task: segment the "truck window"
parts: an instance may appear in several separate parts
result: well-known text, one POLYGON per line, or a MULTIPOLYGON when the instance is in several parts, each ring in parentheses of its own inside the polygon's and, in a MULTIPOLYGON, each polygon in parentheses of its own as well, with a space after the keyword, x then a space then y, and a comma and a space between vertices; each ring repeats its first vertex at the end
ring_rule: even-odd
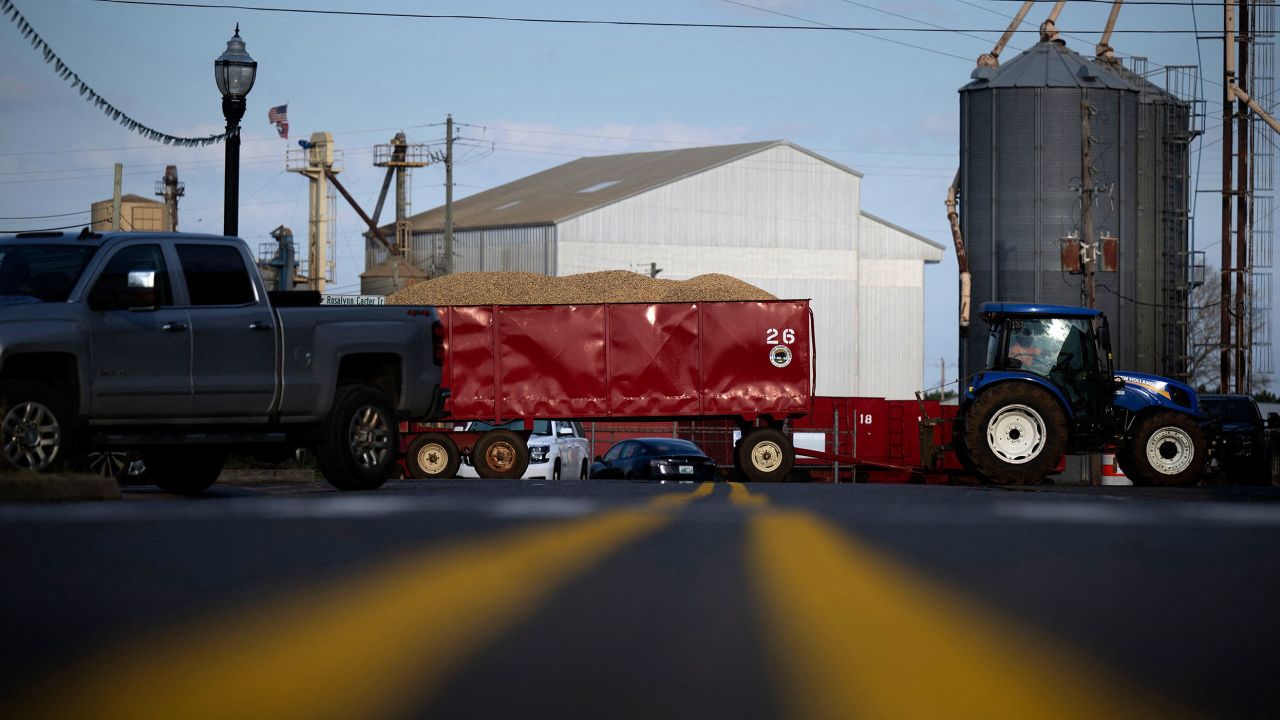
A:
POLYGON ((0 305, 21 302, 65 302, 97 248, 93 246, 53 244, 9 244, 0 245, 0 305))
POLYGON ((134 245, 123 248, 113 255, 100 275, 95 285, 95 290, 107 290, 111 292, 119 292, 125 290, 128 285, 128 274, 132 271, 154 271, 155 277, 156 303, 160 306, 169 306, 173 304, 173 298, 163 251, 159 245, 147 244, 145 245, 134 245))
POLYGON ((256 300, 254 288, 240 252, 235 247, 222 245, 177 244, 177 250, 192 306, 240 305, 253 304, 256 300))

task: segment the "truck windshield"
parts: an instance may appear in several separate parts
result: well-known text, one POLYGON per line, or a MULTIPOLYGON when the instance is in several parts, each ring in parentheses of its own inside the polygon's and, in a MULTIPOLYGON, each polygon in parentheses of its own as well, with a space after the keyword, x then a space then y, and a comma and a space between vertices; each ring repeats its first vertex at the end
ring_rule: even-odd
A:
POLYGON ((1260 421, 1260 416, 1252 402, 1248 397, 1202 396, 1200 398, 1203 409, 1212 417, 1219 418, 1228 423, 1248 423, 1260 421))
POLYGON ((20 244, 0 243, 0 304, 11 304, 27 302, 65 302, 96 250, 96 246, 40 243, 20 244))
MULTIPOLYGON (((512 420, 499 424, 493 424, 482 421, 475 421, 471 422, 468 429, 472 431, 482 432, 499 428, 516 431, 520 431, 524 429, 523 420, 512 420)), ((532 435, 551 435, 551 430, 550 421, 546 420, 535 420, 532 435)))

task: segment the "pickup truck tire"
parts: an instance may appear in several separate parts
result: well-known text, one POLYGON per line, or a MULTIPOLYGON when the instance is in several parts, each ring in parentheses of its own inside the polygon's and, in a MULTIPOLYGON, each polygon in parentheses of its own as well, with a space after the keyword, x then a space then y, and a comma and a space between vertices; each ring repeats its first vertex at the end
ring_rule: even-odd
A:
POLYGON ((451 479, 457 477, 461 459, 456 443, 444 433, 428 433, 418 437, 409 445, 405 460, 410 476, 416 479, 451 479))
POLYGON ((1039 482, 1053 471, 1065 450, 1068 432, 1065 412, 1052 395, 1040 387, 1021 382, 1008 382, 991 387, 981 392, 970 405, 963 422, 964 451, 980 476, 997 485, 1020 485, 1039 482))
POLYGON ((76 438, 70 406, 63 393, 45 382, 31 379, 9 381, 0 386, 0 468, 37 472, 50 471, 58 461, 74 458, 76 438))
POLYGON ((321 437, 315 448, 319 469, 329 483, 339 490, 371 490, 382 486, 393 472, 398 450, 398 423, 393 408, 383 392, 370 386, 350 385, 339 387, 331 413, 321 429, 321 437))
POLYGON ((226 453, 220 450, 182 447, 184 448, 160 448, 145 451, 142 456, 149 479, 166 492, 187 495, 196 495, 202 493, 214 484, 222 470, 226 453))
POLYGON ((500 428, 486 431, 475 444, 472 453, 472 461, 479 476, 485 479, 520 479, 528 468, 529 458, 527 445, 521 437, 512 431, 500 428))
POLYGON ((790 441, 780 430, 770 427, 756 427, 746 431, 735 448, 734 457, 736 467, 749 482, 781 482, 789 476, 794 466, 795 456, 794 449, 790 441))
POLYGON ((113 479, 122 484, 150 484, 145 467, 140 454, 132 451, 118 450, 97 450, 86 453, 84 461, 85 465, 90 473, 103 477, 113 479))
POLYGON ((1181 413, 1158 410, 1138 420, 1131 443, 1117 452, 1117 460, 1126 476, 1136 485, 1159 486, 1187 486, 1195 484, 1199 479, 1207 458, 1207 444, 1195 420, 1181 413))

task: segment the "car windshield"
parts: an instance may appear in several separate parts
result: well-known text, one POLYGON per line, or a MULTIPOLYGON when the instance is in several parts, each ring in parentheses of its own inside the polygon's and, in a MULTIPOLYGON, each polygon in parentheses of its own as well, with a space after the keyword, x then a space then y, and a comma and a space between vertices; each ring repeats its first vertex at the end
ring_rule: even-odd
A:
POLYGON ((702 451, 692 442, 676 439, 668 440, 654 440, 641 443, 641 454, 648 456, 681 455, 703 455, 702 451))
POLYGON ((1260 419, 1253 409, 1252 403, 1246 398, 1236 398, 1208 397, 1202 396, 1200 400, 1203 407, 1209 415, 1229 423, 1241 423, 1254 422, 1260 419))
POLYGON ((7 304, 26 302, 65 302, 96 250, 96 246, 46 243, 2 243, 0 247, 0 303, 7 304))
MULTIPOLYGON (((516 431, 522 431, 524 428, 523 420, 513 420, 498 424, 493 424, 482 421, 475 421, 471 422, 468 429, 472 431, 482 432, 494 429, 506 429, 516 431)), ((551 423, 547 420, 535 420, 533 426, 532 435, 551 435, 551 423)))

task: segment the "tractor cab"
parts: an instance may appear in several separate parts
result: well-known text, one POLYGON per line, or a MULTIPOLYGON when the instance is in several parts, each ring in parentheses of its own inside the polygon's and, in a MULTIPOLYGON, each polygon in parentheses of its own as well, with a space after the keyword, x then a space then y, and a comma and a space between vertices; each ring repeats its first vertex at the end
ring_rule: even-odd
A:
POLYGON ((997 373, 1028 374, 1047 382, 1074 419, 1077 431, 1090 434, 1110 416, 1116 384, 1113 373, 1108 324, 1105 315, 1099 310, 1064 306, 1004 303, 987 303, 982 306, 982 317, 990 327, 985 371, 997 373))

